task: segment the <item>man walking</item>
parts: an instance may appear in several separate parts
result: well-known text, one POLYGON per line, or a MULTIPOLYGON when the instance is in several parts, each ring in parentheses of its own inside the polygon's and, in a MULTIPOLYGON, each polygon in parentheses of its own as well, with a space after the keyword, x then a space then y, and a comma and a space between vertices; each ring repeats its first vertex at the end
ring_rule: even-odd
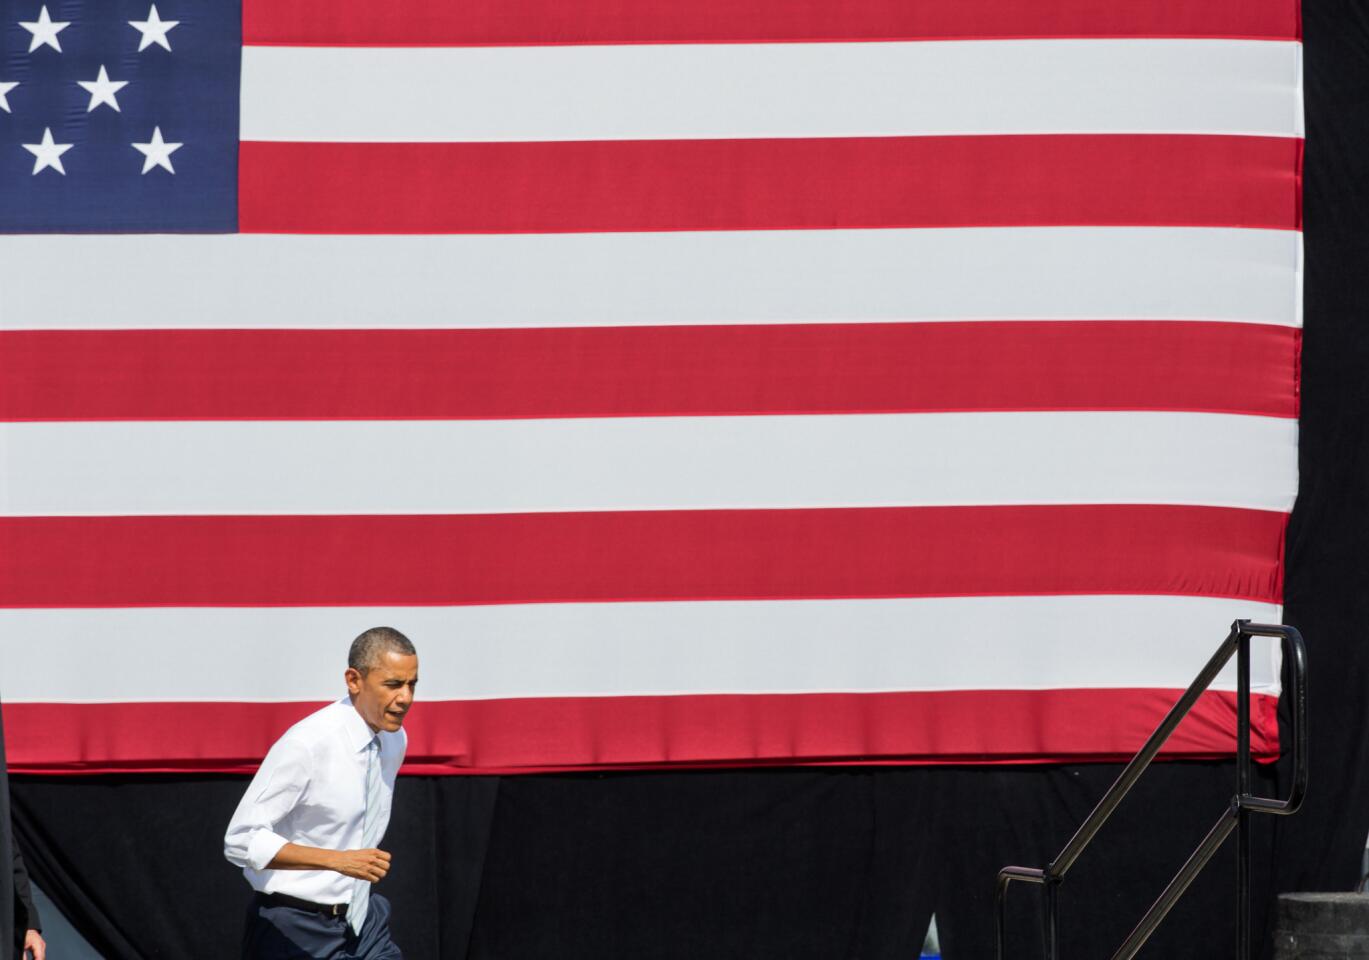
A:
POLYGON ((349 695, 294 724, 270 749, 232 818, 225 836, 225 857, 240 868, 256 892, 248 911, 242 954, 243 960, 277 960, 305 957, 321 960, 396 960, 402 956, 389 931, 390 904, 370 890, 390 869, 390 855, 378 847, 389 821, 394 781, 408 742, 402 724, 412 704, 419 672, 415 647, 401 632, 385 626, 363 632, 351 645, 344 677, 349 695))

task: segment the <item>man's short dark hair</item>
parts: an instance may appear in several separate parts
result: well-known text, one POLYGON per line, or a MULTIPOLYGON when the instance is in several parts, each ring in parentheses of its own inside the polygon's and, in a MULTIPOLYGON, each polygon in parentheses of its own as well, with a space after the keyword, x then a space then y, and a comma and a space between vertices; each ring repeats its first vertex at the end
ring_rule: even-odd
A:
POLYGON ((368 629, 359 635, 351 644, 348 657, 348 666, 364 675, 373 667, 378 665, 382 656, 387 653, 395 653, 405 656, 416 656, 416 650, 412 642, 398 630, 387 626, 380 626, 368 629))

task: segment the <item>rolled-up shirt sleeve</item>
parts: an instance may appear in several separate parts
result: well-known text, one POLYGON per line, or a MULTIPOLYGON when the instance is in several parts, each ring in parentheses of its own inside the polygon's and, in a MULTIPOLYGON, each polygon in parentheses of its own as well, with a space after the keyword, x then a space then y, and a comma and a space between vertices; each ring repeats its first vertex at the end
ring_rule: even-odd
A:
POLYGON ((260 871, 265 869, 289 840, 276 832, 276 827, 296 806, 309 783, 311 772, 311 756, 303 746, 289 741, 279 741, 269 751, 239 804, 229 824, 224 841, 224 856, 235 865, 260 871))

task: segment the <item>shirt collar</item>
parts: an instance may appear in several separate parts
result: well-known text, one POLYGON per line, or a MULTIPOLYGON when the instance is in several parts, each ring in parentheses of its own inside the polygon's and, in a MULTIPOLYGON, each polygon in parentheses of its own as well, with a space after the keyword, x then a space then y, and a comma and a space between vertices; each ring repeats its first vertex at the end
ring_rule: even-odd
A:
POLYGON ((343 716, 342 724, 347 734, 349 741, 357 751, 364 749, 379 735, 372 731, 366 722, 355 708, 349 697, 343 697, 337 704, 342 708, 343 716))

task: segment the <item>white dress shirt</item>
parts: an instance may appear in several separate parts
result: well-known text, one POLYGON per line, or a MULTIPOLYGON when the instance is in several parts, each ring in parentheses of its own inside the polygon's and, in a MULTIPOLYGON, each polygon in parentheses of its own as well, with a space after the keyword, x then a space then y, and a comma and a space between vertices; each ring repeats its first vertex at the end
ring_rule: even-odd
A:
POLYGON ((267 870, 267 866, 286 842, 335 850, 361 848, 365 810, 367 747, 373 737, 379 737, 381 776, 381 835, 388 823, 396 774, 405 754, 407 736, 404 730, 375 734, 346 697, 319 710, 292 726, 270 749, 232 817, 225 838, 225 858, 244 869, 244 875, 255 890, 266 893, 280 893, 322 904, 350 903, 356 879, 328 870, 267 870))

